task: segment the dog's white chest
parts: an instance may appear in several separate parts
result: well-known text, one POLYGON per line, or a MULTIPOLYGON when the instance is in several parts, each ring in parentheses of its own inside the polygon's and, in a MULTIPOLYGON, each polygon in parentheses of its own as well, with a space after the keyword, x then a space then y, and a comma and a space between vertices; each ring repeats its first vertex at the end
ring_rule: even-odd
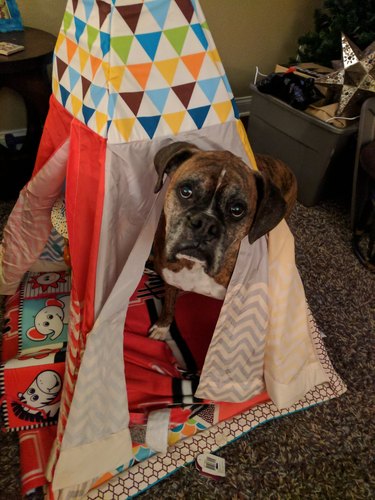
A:
POLYGON ((219 299, 224 299, 226 292, 226 288, 218 283, 211 277, 205 273, 203 266, 200 262, 195 262, 191 269, 183 268, 177 272, 171 271, 170 269, 164 268, 162 272, 163 279, 169 284, 185 291, 189 291, 219 299))

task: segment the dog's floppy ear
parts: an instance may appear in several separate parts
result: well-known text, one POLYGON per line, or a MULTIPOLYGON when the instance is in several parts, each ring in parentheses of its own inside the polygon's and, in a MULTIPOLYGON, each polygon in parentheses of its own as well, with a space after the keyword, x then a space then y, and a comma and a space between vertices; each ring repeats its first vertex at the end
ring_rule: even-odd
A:
POLYGON ((255 175, 258 197, 256 211, 248 236, 250 244, 254 243, 259 238, 273 229, 283 218, 287 210, 287 205, 278 187, 265 176, 258 173, 254 173, 255 175))
POLYGON ((158 179, 154 191, 156 194, 160 191, 163 185, 164 174, 170 175, 175 170, 185 161, 194 154, 200 151, 200 149, 192 144, 187 142, 175 142, 159 150, 154 159, 154 164, 158 175, 158 179))

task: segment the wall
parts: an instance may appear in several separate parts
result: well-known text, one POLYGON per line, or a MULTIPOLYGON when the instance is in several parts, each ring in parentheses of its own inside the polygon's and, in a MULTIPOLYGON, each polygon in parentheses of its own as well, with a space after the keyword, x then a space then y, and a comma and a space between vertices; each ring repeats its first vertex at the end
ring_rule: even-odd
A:
MULTIPOLYGON (((254 78, 255 66, 259 66, 260 72, 267 73, 272 71, 276 63, 284 63, 296 53, 298 36, 313 28, 313 11, 321 5, 323 0, 201 0, 201 4, 225 68, 235 96, 239 97, 249 95, 249 84, 254 78)), ((60 26, 67 0, 17 0, 24 25, 45 30, 53 34, 57 34, 60 26)), ((17 129, 25 127, 25 114, 22 100, 15 94, 4 88, 0 93, 0 131, 17 129)))
POLYGON ((296 54, 298 37, 314 27, 313 18, 314 10, 322 6, 323 0, 201 0, 201 5, 225 68, 235 96, 239 97, 249 95, 249 83, 253 81, 256 65, 261 72, 266 74, 272 71, 276 63, 285 63, 296 54))
MULTIPOLYGON (((66 4, 66 0, 16 0, 24 25, 44 30, 57 36, 60 27, 66 4)), ((7 131, 17 129, 24 129, 26 125, 26 115, 22 98, 14 92, 3 88, 0 92, 0 131, 7 131)))

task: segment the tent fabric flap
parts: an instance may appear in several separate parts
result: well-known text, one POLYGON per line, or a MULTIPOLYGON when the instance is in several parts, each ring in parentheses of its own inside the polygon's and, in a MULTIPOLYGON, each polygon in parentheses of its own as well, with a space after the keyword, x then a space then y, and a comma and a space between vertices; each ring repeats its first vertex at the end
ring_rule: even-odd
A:
POLYGON ((68 487, 77 485, 102 474, 102 461, 106 463, 110 470, 116 469, 125 463, 128 463, 132 457, 132 444, 129 429, 127 428, 122 431, 88 445, 80 445, 76 447, 61 451, 59 459, 60 463, 60 467, 54 471, 53 488, 57 490, 68 487))
MULTIPOLYGON (((153 193, 156 176, 153 170, 152 158, 160 148, 172 138, 153 140, 149 148, 141 148, 139 142, 108 147, 106 163, 106 190, 108 194, 104 203, 101 233, 98 255, 97 290, 101 290, 102 302, 100 309, 97 301, 97 315, 92 329, 86 337, 86 343, 75 382, 73 374, 77 371, 72 368, 72 376, 68 375, 71 389, 62 394, 62 408, 66 421, 62 438, 61 448, 57 448, 57 460, 54 466, 55 456, 51 456, 50 468, 60 477, 59 484, 68 476, 64 471, 66 461, 60 461, 60 454, 68 454, 69 449, 81 446, 95 446, 95 442, 107 439, 121 431, 125 423, 129 421, 124 374, 123 349, 123 331, 127 304, 139 281, 150 251, 164 200, 164 188, 156 197, 153 193), (127 215, 131 205, 143 207, 143 217, 133 219, 127 215), (124 182, 125 190, 132 186, 131 195, 118 191, 119 179, 124 182), (112 213, 117 221, 118 214, 124 214, 118 225, 111 222, 112 213), (153 182, 144 183, 145 178, 154 178, 153 182), (106 265, 106 255, 111 257, 110 264, 106 265), (123 173, 118 172, 122 165, 123 173), (70 395, 74 389, 74 398, 70 395), (110 291, 105 297, 105 290, 110 291)), ((189 140, 208 149, 229 148, 246 159, 246 153, 238 137, 235 121, 226 124, 209 127, 199 132, 193 131, 181 135, 181 140, 189 140)), ((112 461, 107 462, 104 454, 97 457, 102 473, 112 469, 112 461)), ((81 471, 82 478, 89 479, 91 469, 89 463, 87 472, 83 464, 81 471)), ((60 417, 59 427, 63 423, 60 417)), ((92 482, 97 478, 92 476, 92 482)))
POLYGON ((280 408, 287 408, 301 399, 315 386, 328 381, 328 376, 318 359, 312 338, 312 330, 311 315, 308 310, 304 289, 295 263, 294 252, 294 239, 286 224, 283 220, 269 235, 268 245, 269 265, 269 308, 270 318, 266 344, 264 363, 264 376, 268 393, 275 404, 280 408))
POLYGON ((33 175, 28 184, 22 190, 5 226, 3 239, 0 249, 0 294, 10 295, 15 293, 23 276, 40 256, 48 240, 51 230, 51 208, 63 190, 70 147, 69 135, 72 118, 52 96, 50 103, 50 110, 46 121, 33 175), (44 160, 42 169, 37 165, 44 160))

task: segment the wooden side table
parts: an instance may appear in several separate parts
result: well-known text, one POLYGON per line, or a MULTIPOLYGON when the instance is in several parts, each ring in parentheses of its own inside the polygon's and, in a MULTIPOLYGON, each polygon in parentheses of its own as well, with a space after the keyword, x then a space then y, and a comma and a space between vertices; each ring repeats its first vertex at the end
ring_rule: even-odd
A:
POLYGON ((51 83, 47 73, 47 67, 52 61, 56 38, 52 35, 41 30, 25 27, 24 31, 18 32, 0 33, 0 40, 19 44, 25 47, 23 51, 6 56, 0 55, 0 88, 7 87, 17 92, 24 100, 27 116, 27 131, 25 140, 20 151, 0 146, 0 199, 11 199, 16 198, 20 189, 24 186, 31 176, 44 123, 49 107, 49 99, 51 92, 51 83))

